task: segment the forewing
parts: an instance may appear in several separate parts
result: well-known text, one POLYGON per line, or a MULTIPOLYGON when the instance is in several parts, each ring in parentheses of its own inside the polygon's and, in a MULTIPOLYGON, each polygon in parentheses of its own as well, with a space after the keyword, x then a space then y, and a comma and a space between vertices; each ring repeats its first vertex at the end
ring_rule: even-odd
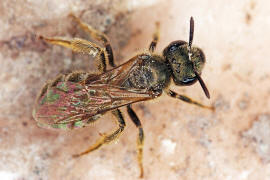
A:
POLYGON ((70 82, 59 82, 55 87, 49 87, 45 93, 38 98, 33 112, 33 116, 40 126, 44 127, 53 128, 60 128, 69 129, 75 127, 81 127, 86 125, 89 121, 97 116, 97 115, 102 114, 110 110, 135 102, 148 100, 153 98, 153 94, 145 90, 133 89, 128 89, 108 84, 98 84, 88 85, 84 86, 79 83, 70 82))
POLYGON ((117 86, 122 86, 122 83, 127 80, 127 79, 134 69, 134 67, 138 66, 138 65, 140 62, 140 57, 136 56, 135 56, 128 61, 121 65, 102 74, 98 75, 94 78, 89 80, 86 84, 92 84, 90 85, 97 84, 105 84, 117 86))

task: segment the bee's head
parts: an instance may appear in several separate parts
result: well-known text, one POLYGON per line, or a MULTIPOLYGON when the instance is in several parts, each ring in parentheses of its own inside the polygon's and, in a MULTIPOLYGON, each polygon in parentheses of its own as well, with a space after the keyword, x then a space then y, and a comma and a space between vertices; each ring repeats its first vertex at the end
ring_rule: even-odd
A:
POLYGON ((184 41, 175 41, 171 43, 164 49, 163 54, 172 71, 172 76, 175 84, 178 85, 184 86, 185 85, 190 85, 196 82, 198 79, 195 73, 195 71, 200 75, 204 66, 205 62, 205 56, 202 50, 196 47, 192 47, 190 53, 191 51, 191 59, 190 61, 189 56, 188 43, 184 41), (193 65, 194 63, 194 67, 193 69, 193 65))
POLYGON ((209 93, 203 81, 200 76, 205 63, 205 56, 202 50, 196 47, 192 47, 193 36, 194 30, 194 22, 192 17, 191 16, 190 23, 190 28, 189 43, 180 40, 171 42, 163 51, 163 55, 165 58, 172 71, 172 77, 175 84, 178 85, 182 86, 186 85, 190 85, 194 83, 195 83, 198 79, 205 93, 208 98, 210 97, 209 93))

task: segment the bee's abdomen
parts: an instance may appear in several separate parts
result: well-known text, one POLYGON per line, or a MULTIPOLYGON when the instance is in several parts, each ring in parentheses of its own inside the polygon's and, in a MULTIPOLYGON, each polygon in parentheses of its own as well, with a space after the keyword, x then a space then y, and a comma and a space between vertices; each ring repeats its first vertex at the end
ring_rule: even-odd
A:
POLYGON ((88 81, 92 79, 97 75, 85 72, 73 72, 71 73, 65 74, 61 74, 57 76, 54 80, 49 80, 51 81, 46 82, 42 89, 40 94, 39 97, 43 96, 47 91, 50 87, 55 87, 60 82, 69 82, 78 83, 88 81))

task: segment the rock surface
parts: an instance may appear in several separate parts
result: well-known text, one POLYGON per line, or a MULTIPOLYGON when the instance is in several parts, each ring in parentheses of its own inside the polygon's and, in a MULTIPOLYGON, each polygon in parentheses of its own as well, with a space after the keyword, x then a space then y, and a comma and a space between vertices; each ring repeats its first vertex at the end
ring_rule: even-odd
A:
POLYGON ((213 104, 217 110, 213 112, 170 98, 165 95, 152 102, 138 103, 134 107, 143 124, 146 137, 144 149, 144 157, 145 179, 153 180, 160 179, 186 179, 190 180, 213 179, 265 180, 270 178, 270 97, 270 62, 268 58, 270 54, 268 46, 270 39, 269 1, 265 0, 231 1, 201 1, 153 0, 145 2, 141 0, 118 1, 101 0, 97 1, 69 0, 48 1, 30 0, 25 1, 3 0, 0 3, 0 122, 0 179, 16 180, 29 179, 104 179, 108 180, 129 179, 138 179, 139 173, 136 158, 136 142, 137 130, 126 114, 127 127, 124 133, 117 142, 105 146, 99 150, 83 157, 74 160, 71 155, 86 150, 98 137, 98 133, 109 131, 114 128, 113 117, 108 113, 94 126, 72 131, 55 131, 38 128, 32 116, 32 110, 36 96, 45 82, 58 74, 76 70, 93 71, 95 67, 93 59, 86 56, 73 53, 67 49, 46 44, 37 38, 38 35, 50 36, 87 37, 72 21, 67 15, 72 12, 99 30, 105 32, 111 40, 117 64, 121 64, 138 52, 148 48, 157 20, 161 25, 161 38, 157 48, 158 53, 173 40, 188 40, 189 19, 192 15, 195 20, 194 44, 202 48, 206 55, 207 61, 202 76, 207 85, 212 98, 208 101, 198 83, 189 87, 170 87, 176 91, 185 94, 208 105, 213 104))

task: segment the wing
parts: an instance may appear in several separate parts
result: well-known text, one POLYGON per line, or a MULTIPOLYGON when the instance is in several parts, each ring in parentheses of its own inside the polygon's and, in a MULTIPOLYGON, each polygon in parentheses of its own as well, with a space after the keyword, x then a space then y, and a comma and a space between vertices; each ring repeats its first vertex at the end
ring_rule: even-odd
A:
POLYGON ((149 100, 159 96, 162 92, 155 92, 145 89, 135 89, 123 87, 123 84, 127 79, 132 71, 140 64, 143 54, 134 57, 125 63, 100 75, 88 76, 82 81, 78 82, 62 81, 53 86, 48 85, 46 91, 37 99, 33 113, 34 119, 38 122, 39 126, 50 128, 54 128, 69 129, 82 127, 93 121, 106 112, 132 103, 149 100))
POLYGON ((142 61, 144 55, 145 56, 149 56, 149 54, 145 54, 147 53, 143 54, 142 54, 135 56, 125 63, 104 73, 90 78, 88 79, 90 80, 86 80, 85 84, 92 84, 90 85, 97 84, 106 84, 116 86, 121 86, 123 83, 128 77, 133 70, 138 66, 139 66, 142 61))
POLYGON ((46 92, 37 101, 33 112, 33 116, 40 126, 49 128, 53 128, 70 129, 82 127, 86 125, 94 120, 104 113, 110 110, 135 102, 148 100, 154 98, 153 93, 143 89, 128 89, 121 87, 114 86, 109 84, 98 84, 88 85, 84 86, 79 83, 66 81, 64 82, 59 82, 56 86, 48 88, 46 92))

